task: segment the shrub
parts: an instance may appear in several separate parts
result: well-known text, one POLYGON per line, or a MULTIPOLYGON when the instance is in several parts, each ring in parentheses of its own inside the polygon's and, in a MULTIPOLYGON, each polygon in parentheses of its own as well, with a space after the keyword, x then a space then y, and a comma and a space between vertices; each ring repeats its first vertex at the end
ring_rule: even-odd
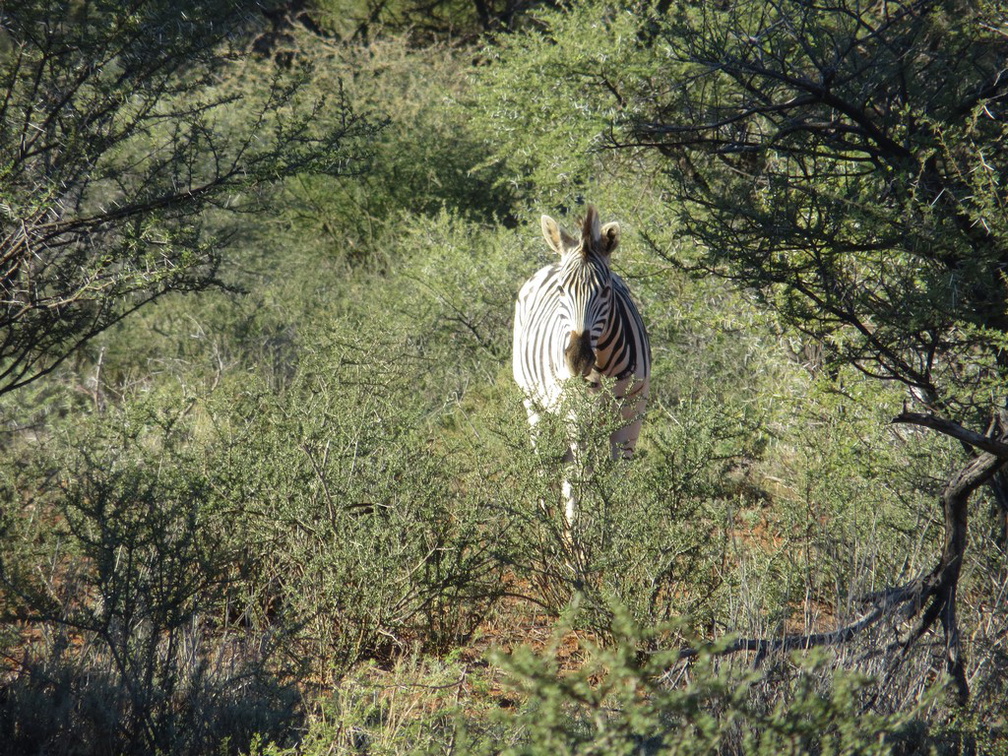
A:
POLYGON ((220 612, 235 555, 213 495, 211 482, 189 443, 184 403, 157 406, 141 403, 81 423, 70 437, 51 439, 45 452, 23 468, 7 466, 8 484, 3 490, 4 544, 1 566, 4 620, 21 631, 7 640, 21 659, 12 668, 2 697, 4 742, 14 752, 87 753, 203 753, 212 748, 233 752, 243 749, 258 732, 280 737, 295 719, 296 693, 275 677, 271 646, 228 625, 220 612))
POLYGON ((488 547, 498 525, 466 495, 457 493, 455 451, 430 435, 422 420, 424 408, 411 393, 411 376, 424 364, 402 344, 374 342, 368 336, 339 332, 319 335, 288 390, 276 395, 259 386, 236 386, 213 401, 222 452, 220 463, 223 496, 237 517, 245 551, 243 563, 260 623, 283 621, 292 627, 294 644, 290 649, 313 675, 339 675, 361 659, 396 657, 415 646, 440 651, 468 636, 500 590, 499 568, 488 547))
POLYGON ((508 730, 524 733, 518 742, 502 747, 484 743, 479 753, 631 754, 790 753, 892 753, 921 746, 917 719, 936 693, 910 709, 889 715, 878 715, 865 706, 875 691, 876 680, 835 669, 828 654, 782 658, 762 668, 736 664, 719 656, 726 646, 719 644, 702 647, 696 656, 685 662, 666 639, 680 632, 672 625, 641 627, 628 620, 625 612, 614 606, 611 631, 614 641, 604 648, 585 641, 587 659, 574 670, 560 670, 548 654, 537 654, 527 648, 495 657, 526 697, 526 704, 516 715, 508 730))

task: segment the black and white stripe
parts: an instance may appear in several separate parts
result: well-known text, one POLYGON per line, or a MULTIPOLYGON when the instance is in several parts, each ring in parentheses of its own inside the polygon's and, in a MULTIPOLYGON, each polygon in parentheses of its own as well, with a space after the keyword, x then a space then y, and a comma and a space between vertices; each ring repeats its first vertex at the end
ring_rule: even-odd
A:
MULTIPOLYGON (((646 328, 625 284, 609 267, 610 258, 619 241, 619 225, 613 222, 600 227, 596 209, 590 205, 578 239, 567 234, 549 216, 542 216, 543 235, 560 260, 539 270, 522 286, 516 302, 513 347, 513 375, 524 394, 530 422, 534 428, 542 412, 559 412, 565 384, 575 378, 585 380, 596 389, 604 376, 615 380, 614 394, 620 401, 624 425, 611 436, 612 457, 631 457, 638 437, 649 388, 651 357, 646 328)), ((568 506, 568 519, 573 518, 572 503, 568 506)))

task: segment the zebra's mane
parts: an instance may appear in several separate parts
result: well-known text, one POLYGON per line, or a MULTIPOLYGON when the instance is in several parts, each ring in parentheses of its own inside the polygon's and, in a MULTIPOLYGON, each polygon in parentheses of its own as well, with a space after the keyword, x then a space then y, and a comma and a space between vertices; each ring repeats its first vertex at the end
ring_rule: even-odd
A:
POLYGON ((599 217, 596 209, 594 205, 588 205, 586 215, 582 224, 582 238, 581 249, 582 255, 586 260, 590 253, 597 253, 601 235, 599 217))

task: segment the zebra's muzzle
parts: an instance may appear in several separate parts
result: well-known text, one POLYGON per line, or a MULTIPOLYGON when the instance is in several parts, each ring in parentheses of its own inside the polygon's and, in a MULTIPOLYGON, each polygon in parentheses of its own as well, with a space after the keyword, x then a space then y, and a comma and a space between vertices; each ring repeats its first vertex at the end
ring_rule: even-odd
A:
POLYGON ((565 349, 565 362, 571 376, 579 376, 586 377, 592 372, 595 362, 595 355, 591 343, 591 337, 589 332, 578 333, 571 331, 568 344, 565 349))

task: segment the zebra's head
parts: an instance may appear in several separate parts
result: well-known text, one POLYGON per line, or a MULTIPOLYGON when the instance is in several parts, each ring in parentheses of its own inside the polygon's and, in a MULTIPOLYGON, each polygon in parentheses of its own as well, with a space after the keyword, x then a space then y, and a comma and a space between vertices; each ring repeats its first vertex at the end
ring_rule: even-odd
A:
POLYGON ((552 249, 560 256, 556 289, 560 304, 559 311, 562 322, 562 334, 566 342, 564 346, 564 361, 571 377, 578 376, 589 377, 596 363, 596 349, 609 321, 612 307, 612 276, 609 266, 610 257, 619 242, 620 231, 618 223, 611 223, 601 226, 595 206, 589 206, 578 238, 568 235, 551 217, 543 215, 541 220, 544 237, 552 249))

